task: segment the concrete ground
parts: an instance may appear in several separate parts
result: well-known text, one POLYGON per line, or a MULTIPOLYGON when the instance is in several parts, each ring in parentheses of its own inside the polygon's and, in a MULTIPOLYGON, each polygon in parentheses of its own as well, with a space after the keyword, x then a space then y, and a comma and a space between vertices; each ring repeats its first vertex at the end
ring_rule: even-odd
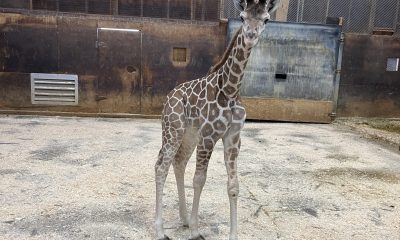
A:
MULTIPOLYGON (((154 239, 153 222, 155 200, 154 165, 161 142, 159 121, 138 119, 105 119, 15 116, 0 116, 0 239, 154 239)), ((371 239, 400 240, 400 154, 368 140, 357 133, 332 125, 247 122, 242 135, 242 149, 239 159, 239 167, 241 192, 239 199, 239 238, 244 239, 371 239)), ((200 203, 200 230, 207 239, 227 239, 229 228, 229 215, 225 168, 223 162, 222 144, 218 143, 210 163, 208 177, 200 203)), ((189 230, 180 226, 177 210, 178 206, 175 180, 171 172, 166 183, 164 213, 166 232, 172 239, 188 239, 189 230)), ((188 168, 186 181, 188 200, 193 194, 191 183, 194 167, 193 156, 188 168)))

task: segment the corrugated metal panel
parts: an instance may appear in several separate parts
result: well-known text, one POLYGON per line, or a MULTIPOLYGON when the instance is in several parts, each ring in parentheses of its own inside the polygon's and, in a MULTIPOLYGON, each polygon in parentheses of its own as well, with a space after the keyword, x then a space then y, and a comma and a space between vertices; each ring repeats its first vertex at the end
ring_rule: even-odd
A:
MULTIPOLYGON (((258 45, 253 49, 246 69, 240 94, 245 98, 257 98, 265 100, 264 108, 273 109, 270 104, 278 104, 274 111, 264 116, 255 113, 247 112, 250 118, 270 120, 303 121, 310 122, 313 117, 315 122, 329 122, 335 105, 335 93, 337 73, 338 54, 341 36, 340 26, 334 25, 306 24, 301 23, 269 22, 259 41, 258 45), (312 108, 312 112, 303 104, 306 100, 312 108), (326 107, 329 101, 332 107, 326 107), (282 104, 289 101, 291 104, 282 104)), ((231 38, 240 25, 240 21, 232 20, 229 23, 228 33, 231 38)))
POLYGON ((54 74, 32 73, 31 76, 31 100, 32 104, 53 105, 78 105, 78 75, 54 74))
MULTIPOLYGON (((258 44, 253 50, 247 67, 245 71, 245 80, 243 84, 241 94, 247 96, 271 97, 297 99, 320 100, 330 101, 333 100, 333 86, 336 72, 337 54, 340 42, 340 27, 333 25, 301 24, 296 23, 270 22, 262 35, 258 44)), ((231 21, 229 24, 229 35, 231 36, 240 25, 240 21, 231 21)))

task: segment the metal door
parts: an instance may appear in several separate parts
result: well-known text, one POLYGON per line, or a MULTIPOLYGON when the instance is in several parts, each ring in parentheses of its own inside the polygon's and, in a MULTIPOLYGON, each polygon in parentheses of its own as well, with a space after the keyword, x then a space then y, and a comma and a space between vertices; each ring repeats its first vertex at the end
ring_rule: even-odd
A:
POLYGON ((96 99, 98 103, 99 112, 116 113, 128 113, 139 114, 141 110, 142 80, 142 32, 136 29, 106 28, 97 28, 97 39, 96 46, 98 50, 98 77, 99 75, 96 99))
MULTIPOLYGON (((278 22, 269 22, 257 46, 253 49, 247 66, 241 91, 249 119, 274 120, 304 122, 330 122, 335 113, 335 108, 337 100, 337 91, 340 71, 338 65, 340 68, 341 31, 340 26, 278 22)), ((229 36, 232 36, 241 23, 234 20, 229 22, 229 36)))

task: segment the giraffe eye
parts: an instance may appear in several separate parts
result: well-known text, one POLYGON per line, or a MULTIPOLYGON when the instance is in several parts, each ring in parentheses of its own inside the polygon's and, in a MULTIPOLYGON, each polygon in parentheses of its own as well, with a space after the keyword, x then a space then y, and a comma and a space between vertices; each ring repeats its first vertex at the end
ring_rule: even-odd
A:
POLYGON ((242 17, 240 17, 241 21, 244 22, 244 18, 242 17))
POLYGON ((264 24, 268 24, 266 23, 270 20, 268 18, 264 20, 264 24))

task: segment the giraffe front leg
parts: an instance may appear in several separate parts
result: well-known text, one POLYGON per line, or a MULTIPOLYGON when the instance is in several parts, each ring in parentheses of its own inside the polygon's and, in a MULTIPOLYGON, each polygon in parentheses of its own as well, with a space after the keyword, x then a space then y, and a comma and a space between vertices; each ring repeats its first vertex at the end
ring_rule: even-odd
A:
POLYGON ((228 176, 227 189, 230 205, 230 233, 229 240, 238 240, 237 233, 238 229, 237 224, 237 203, 239 191, 239 186, 237 174, 237 159, 240 149, 240 136, 238 132, 236 135, 232 136, 230 135, 223 139, 224 143, 224 154, 225 164, 228 176))
POLYGON ((194 175, 193 181, 194 195, 193 199, 192 212, 190 222, 191 236, 190 240, 203 240, 205 237, 201 236, 198 230, 198 214, 200 198, 201 193, 206 181, 208 164, 213 150, 214 144, 210 139, 210 141, 206 140, 210 144, 204 144, 198 145, 197 150, 197 156, 195 176, 194 175))

